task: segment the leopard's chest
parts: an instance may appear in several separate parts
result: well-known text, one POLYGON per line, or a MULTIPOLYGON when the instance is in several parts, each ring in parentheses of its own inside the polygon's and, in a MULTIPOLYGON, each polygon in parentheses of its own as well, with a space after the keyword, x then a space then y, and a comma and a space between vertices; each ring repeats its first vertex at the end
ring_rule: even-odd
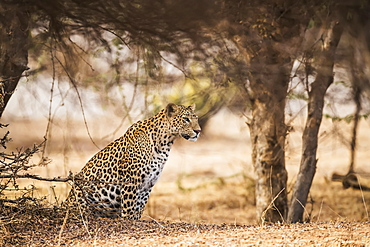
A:
POLYGON ((150 191, 155 184, 158 180, 162 173, 165 164, 168 159, 170 150, 172 144, 168 145, 166 145, 154 147, 152 151, 152 155, 150 160, 148 161, 146 166, 143 172, 142 179, 143 177, 142 183, 141 190, 150 191))

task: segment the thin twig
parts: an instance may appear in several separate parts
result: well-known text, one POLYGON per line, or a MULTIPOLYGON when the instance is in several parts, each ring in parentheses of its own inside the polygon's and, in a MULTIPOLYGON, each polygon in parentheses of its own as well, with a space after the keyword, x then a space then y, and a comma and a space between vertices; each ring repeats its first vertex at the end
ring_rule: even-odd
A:
POLYGON ((76 92, 79 102, 83 118, 87 133, 92 143, 100 150, 101 148, 96 144, 91 135, 87 122, 85 112, 83 105, 81 96, 79 91, 77 87, 77 85, 75 81, 69 73, 68 71, 62 62, 56 57, 56 58, 58 62, 62 67, 67 76, 68 77, 76 92))
POLYGON ((116 134, 123 125, 127 117, 131 123, 131 120, 130 113, 133 107, 137 92, 137 88, 139 83, 140 61, 140 56, 141 54, 139 48, 138 48, 136 52, 137 52, 137 67, 136 71, 134 89, 132 97, 130 102, 128 106, 127 105, 125 102, 126 101, 123 101, 124 107, 126 111, 126 115, 122 118, 119 124, 113 132, 103 137, 102 139, 108 138, 110 136, 115 136, 116 134))
POLYGON ((56 246, 61 246, 61 244, 62 234, 64 229, 69 216, 69 211, 68 209, 64 218, 63 223, 58 235, 58 245, 56 246))
POLYGON ((274 207, 276 208, 280 215, 283 221, 284 221, 284 218, 274 204, 275 201, 285 189, 286 188, 284 188, 279 191, 279 192, 273 199, 270 203, 268 207, 264 210, 261 216, 261 222, 264 223, 265 221, 265 216, 267 213, 267 211, 274 207))
POLYGON ((160 58, 164 61, 171 65, 175 68, 182 72, 186 78, 194 79, 193 77, 188 74, 185 70, 181 68, 177 65, 165 58, 159 53, 161 52, 157 52, 160 58))
POLYGON ((304 211, 307 215, 308 218, 310 218, 310 216, 306 209, 305 205, 303 205, 301 201, 297 199, 296 200, 301 206, 304 210, 304 211))
POLYGON ((366 203, 366 200, 365 200, 362 188, 360 181, 358 181, 359 186, 361 193, 362 200, 364 205, 367 218, 368 220, 369 218, 369 214, 366 203))
POLYGON ((162 228, 166 228, 155 219, 149 215, 147 215, 145 216, 149 218, 157 224, 159 225, 157 226, 160 226, 162 228))
MULTIPOLYGON (((48 121, 47 126, 45 132, 44 139, 47 140, 48 138, 49 133, 52 121, 52 109, 54 92, 55 80, 56 71, 55 68, 55 62, 54 60, 55 56, 54 51, 52 48, 52 46, 50 46, 50 52, 52 68, 52 83, 50 91, 49 107, 48 112, 48 121)), ((44 158, 46 150, 47 142, 46 140, 45 143, 44 147, 42 151, 42 158, 44 158)))

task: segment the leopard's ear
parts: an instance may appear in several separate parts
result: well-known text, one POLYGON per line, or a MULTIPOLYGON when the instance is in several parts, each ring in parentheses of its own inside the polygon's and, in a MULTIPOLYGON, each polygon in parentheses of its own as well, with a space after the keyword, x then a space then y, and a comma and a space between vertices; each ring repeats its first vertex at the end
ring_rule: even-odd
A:
POLYGON ((192 109, 190 110, 194 111, 196 106, 195 103, 194 103, 187 108, 192 109))
POLYGON ((173 116, 177 113, 178 107, 177 105, 173 103, 169 103, 166 108, 166 112, 168 117, 172 117, 173 116))

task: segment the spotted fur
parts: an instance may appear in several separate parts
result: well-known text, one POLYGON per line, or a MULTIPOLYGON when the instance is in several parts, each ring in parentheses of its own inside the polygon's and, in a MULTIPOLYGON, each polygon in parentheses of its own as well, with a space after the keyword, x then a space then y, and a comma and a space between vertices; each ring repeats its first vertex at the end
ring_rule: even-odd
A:
POLYGON ((152 189, 160 176, 163 169, 164 165, 168 158, 171 147, 175 140, 180 136, 188 140, 196 141, 201 130, 198 122, 198 118, 194 112, 195 105, 187 107, 170 103, 156 115, 146 120, 137 122, 132 125, 123 136, 113 142, 92 157, 79 173, 75 177, 75 181, 65 203, 68 206, 72 208, 79 208, 93 213, 100 216, 115 217, 122 217, 128 219, 140 219, 152 189))

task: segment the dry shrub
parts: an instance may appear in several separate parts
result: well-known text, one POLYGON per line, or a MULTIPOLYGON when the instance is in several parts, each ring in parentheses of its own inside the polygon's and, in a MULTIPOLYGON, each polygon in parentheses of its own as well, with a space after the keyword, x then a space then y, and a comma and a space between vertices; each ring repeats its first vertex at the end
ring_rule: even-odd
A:
MULTIPOLYGON (((43 156, 38 163, 33 163, 32 157, 37 153, 43 152, 45 141, 37 145, 24 149, 20 148, 15 152, 5 152, 7 145, 11 140, 9 137, 9 131, 7 131, 1 139, 0 143, 3 149, 0 153, 0 246, 15 245, 26 245, 35 238, 35 232, 42 232, 47 233, 52 229, 59 225, 63 220, 65 212, 61 209, 54 207, 46 202, 45 197, 37 198, 34 195, 37 188, 32 183, 28 186, 19 186, 19 179, 26 178, 49 181, 54 179, 43 178, 37 175, 30 174, 31 170, 36 167, 45 167, 50 161, 43 156)), ((4 128, 8 126, 0 124, 0 128, 4 128)), ((57 177, 55 180, 64 180, 57 177)), ((42 238, 37 241, 42 243, 42 238)))

